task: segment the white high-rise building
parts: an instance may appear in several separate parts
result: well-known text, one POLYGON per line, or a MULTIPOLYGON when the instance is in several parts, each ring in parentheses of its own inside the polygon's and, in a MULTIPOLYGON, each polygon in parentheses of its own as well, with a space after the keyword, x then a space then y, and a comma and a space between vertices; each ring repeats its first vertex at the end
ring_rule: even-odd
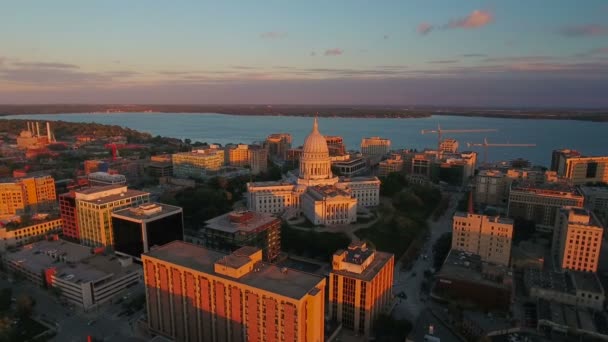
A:
POLYGON ((282 213, 286 211, 296 214, 302 214, 315 224, 339 224, 356 222, 356 206, 363 207, 375 206, 379 204, 379 194, 380 182, 377 177, 366 177, 340 178, 332 174, 330 157, 326 139, 319 132, 317 119, 315 118, 312 131, 305 140, 302 153, 298 175, 275 182, 253 182, 247 184, 247 197, 249 210, 270 213, 282 213))

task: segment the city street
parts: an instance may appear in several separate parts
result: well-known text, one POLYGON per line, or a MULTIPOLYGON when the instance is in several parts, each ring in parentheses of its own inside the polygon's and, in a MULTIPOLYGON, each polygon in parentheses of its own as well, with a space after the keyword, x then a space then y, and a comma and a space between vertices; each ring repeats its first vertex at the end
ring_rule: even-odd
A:
MULTIPOLYGON (((5 279, 0 279, 0 288, 11 287, 13 291, 13 297, 17 297, 22 294, 30 295, 35 301, 33 318, 37 319, 57 328, 57 334, 51 341, 74 342, 86 341, 87 335, 99 340, 108 341, 146 341, 142 338, 134 338, 132 326, 137 319, 143 314, 143 310, 128 316, 118 316, 122 309, 121 305, 107 303, 89 312, 84 312, 80 309, 63 306, 56 297, 45 290, 25 281, 11 283, 5 279)), ((139 285, 124 291, 120 296, 135 296, 142 292, 143 286, 139 285)))
POLYGON ((393 312, 395 318, 400 319, 407 319, 414 322, 429 300, 425 295, 421 295, 420 287, 424 280, 424 272, 432 270, 433 264, 433 255, 432 250, 434 244, 441 235, 451 231, 452 227, 452 215, 464 193, 450 193, 451 195, 449 206, 441 217, 436 222, 429 218, 430 237, 423 247, 418 257, 409 270, 404 271, 399 263, 395 267, 393 295, 397 296, 402 291, 406 294, 407 298, 400 298, 393 312))

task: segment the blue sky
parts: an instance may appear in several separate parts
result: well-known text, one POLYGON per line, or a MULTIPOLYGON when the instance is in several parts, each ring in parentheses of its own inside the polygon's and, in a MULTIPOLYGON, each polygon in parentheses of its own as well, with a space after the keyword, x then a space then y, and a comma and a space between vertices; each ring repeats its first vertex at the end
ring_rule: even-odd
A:
POLYGON ((568 106, 587 107, 608 106, 608 5, 606 1, 522 1, 175 1, 101 1, 93 2, 56 0, 42 2, 0 1, 3 14, 0 24, 0 103, 57 103, 74 102, 113 103, 226 103, 417 104, 500 106, 568 106))

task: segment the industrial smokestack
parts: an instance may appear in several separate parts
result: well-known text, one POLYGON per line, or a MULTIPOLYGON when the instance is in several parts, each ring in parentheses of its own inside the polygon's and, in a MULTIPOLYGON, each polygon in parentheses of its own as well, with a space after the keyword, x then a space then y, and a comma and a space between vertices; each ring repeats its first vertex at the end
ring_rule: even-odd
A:
POLYGON ((39 138, 40 135, 40 131, 39 122, 36 122, 36 134, 39 138))
POLYGON ((50 122, 46 122, 47 136, 48 141, 50 144, 51 140, 51 135, 50 122))

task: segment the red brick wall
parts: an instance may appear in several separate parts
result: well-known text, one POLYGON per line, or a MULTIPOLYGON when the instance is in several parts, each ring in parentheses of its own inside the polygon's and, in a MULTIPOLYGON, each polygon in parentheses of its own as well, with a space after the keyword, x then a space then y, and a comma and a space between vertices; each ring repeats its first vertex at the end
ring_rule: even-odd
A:
POLYGON ((286 303, 283 304, 284 316, 284 337, 285 341, 296 341, 296 334, 295 330, 296 326, 296 309, 292 304, 286 303))
POLYGON ((258 295, 253 293, 247 293, 247 314, 246 318, 247 330, 247 340, 251 342, 257 342, 260 334, 259 330, 258 309, 258 295))
POLYGON ((154 262, 146 261, 145 266, 145 278, 148 296, 147 299, 147 303, 149 308, 148 315, 149 327, 155 330, 160 330, 159 318, 158 313, 158 302, 157 298, 158 292, 156 280, 156 268, 154 262))
POLYGON ((182 290, 182 283, 181 274, 179 270, 175 269, 171 269, 172 283, 173 288, 171 296, 173 305, 175 334, 178 340, 185 340, 185 333, 183 307, 183 299, 184 294, 182 290))
POLYGON ((215 281, 215 303, 216 325, 216 339, 219 341, 228 341, 227 334, 227 310, 225 301, 226 297, 225 291, 225 286, 222 282, 215 281))
POLYGON ((196 294, 195 290, 196 288, 195 279, 194 275, 186 271, 184 274, 186 296, 185 296, 187 327, 188 330, 187 335, 189 336, 189 340, 196 341, 200 339, 197 325, 196 298, 196 294))
POLYGON ((271 298, 264 298, 264 302, 266 306, 266 313, 265 322, 266 326, 265 333, 267 342, 272 342, 277 341, 276 336, 278 329, 275 323, 277 312, 277 308, 276 301, 271 298))
POLYGON ((231 307, 230 318, 231 328, 230 330, 232 337, 231 341, 236 342, 241 342, 243 339, 243 328, 242 309, 242 305, 241 290, 237 287, 230 287, 231 297, 231 307))
POLYGON ((200 316, 203 341, 212 341, 213 339, 211 322, 212 318, 211 304, 210 283, 208 279, 203 277, 199 277, 200 293, 200 304, 201 314, 200 316))

